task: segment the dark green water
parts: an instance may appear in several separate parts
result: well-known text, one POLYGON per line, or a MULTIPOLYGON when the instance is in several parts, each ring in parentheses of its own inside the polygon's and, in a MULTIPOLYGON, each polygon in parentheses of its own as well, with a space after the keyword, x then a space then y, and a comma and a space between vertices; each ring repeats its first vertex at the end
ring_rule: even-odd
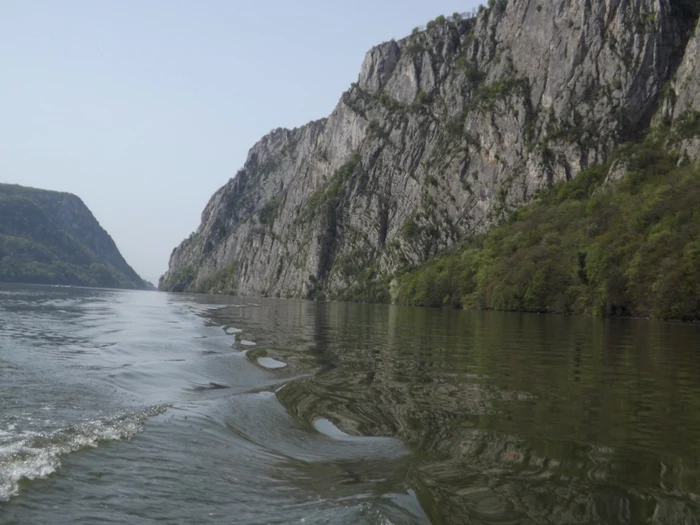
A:
POLYGON ((700 524, 700 327, 639 321, 601 321, 577 318, 447 311, 377 306, 181 296, 152 293, 0 286, 0 524, 120 523, 497 524, 700 524))

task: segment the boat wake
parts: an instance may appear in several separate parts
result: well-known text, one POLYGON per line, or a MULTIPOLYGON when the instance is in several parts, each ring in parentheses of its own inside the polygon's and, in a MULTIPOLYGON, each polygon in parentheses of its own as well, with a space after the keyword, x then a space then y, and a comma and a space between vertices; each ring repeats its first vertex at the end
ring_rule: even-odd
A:
POLYGON ((128 413, 106 419, 90 420, 48 433, 29 432, 16 435, 7 432, 0 435, 0 501, 7 501, 18 494, 21 482, 25 480, 43 479, 53 474, 60 468, 62 456, 84 449, 96 447, 102 442, 130 440, 142 430, 147 420, 167 411, 168 405, 158 405, 135 413, 128 413))

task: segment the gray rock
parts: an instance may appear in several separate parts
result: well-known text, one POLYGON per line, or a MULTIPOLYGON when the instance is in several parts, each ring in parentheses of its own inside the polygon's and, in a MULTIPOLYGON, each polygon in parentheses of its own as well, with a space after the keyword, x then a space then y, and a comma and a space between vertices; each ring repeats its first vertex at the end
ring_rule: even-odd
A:
MULTIPOLYGON (((211 198, 196 232, 172 253, 169 270, 160 281, 161 288, 187 291, 220 289, 222 281, 226 292, 255 295, 344 297, 406 266, 419 264, 452 246, 467 234, 485 231, 531 199, 538 190, 558 180, 568 180, 590 165, 605 162, 616 146, 648 128, 661 103, 665 84, 675 72, 674 59, 687 49, 681 21, 667 0, 604 0, 593 2, 502 0, 472 19, 448 20, 406 38, 377 46, 367 54, 357 83, 346 92, 329 118, 292 130, 275 130, 252 148, 243 169, 211 198)), ((688 73, 688 86, 694 86, 694 73, 688 73)), ((687 57, 685 69, 697 64, 687 57)))
POLYGON ((700 111, 700 24, 698 24, 693 36, 688 43, 683 60, 676 75, 676 79, 673 86, 676 97, 676 101, 674 109, 674 117, 678 118, 688 111, 700 111))

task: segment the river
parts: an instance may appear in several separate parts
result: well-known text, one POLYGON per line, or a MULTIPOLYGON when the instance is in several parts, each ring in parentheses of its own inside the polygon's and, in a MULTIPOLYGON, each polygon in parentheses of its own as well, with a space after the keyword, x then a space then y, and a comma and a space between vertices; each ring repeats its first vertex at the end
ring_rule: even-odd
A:
POLYGON ((174 295, 162 293, 0 285, 0 523, 5 524, 547 524, 700 524, 700 326, 632 320, 613 320, 406 308, 393 306, 174 295))

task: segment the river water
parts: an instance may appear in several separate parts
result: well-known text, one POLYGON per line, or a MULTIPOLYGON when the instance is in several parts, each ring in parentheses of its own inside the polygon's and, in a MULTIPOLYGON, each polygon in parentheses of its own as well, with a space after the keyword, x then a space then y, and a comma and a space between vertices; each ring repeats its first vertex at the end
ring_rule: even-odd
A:
POLYGON ((0 285, 0 524, 289 524, 700 524, 700 326, 632 321, 450 311, 362 305, 0 285))

